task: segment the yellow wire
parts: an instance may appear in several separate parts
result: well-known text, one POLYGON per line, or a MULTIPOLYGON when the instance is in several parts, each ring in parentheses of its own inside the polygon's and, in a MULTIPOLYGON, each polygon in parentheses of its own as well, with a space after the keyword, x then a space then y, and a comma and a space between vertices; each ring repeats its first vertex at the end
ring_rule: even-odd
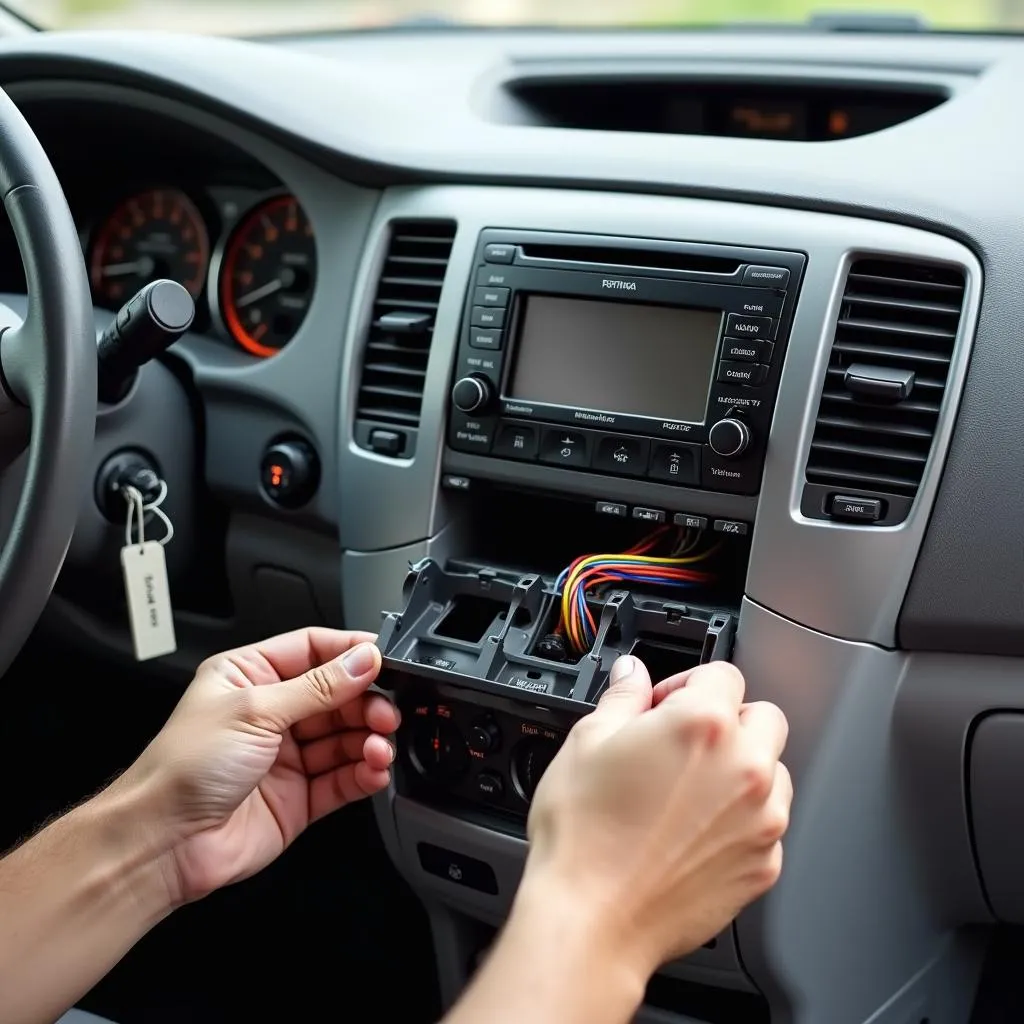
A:
POLYGON ((702 561, 714 553, 719 548, 717 544, 700 554, 684 557, 672 557, 616 554, 595 554, 585 557, 568 576, 564 585, 561 599, 562 607, 562 619, 573 643, 580 649, 583 645, 577 629, 577 624, 570 611, 572 598, 577 580, 588 568, 598 562, 607 561, 639 565, 657 565, 663 567, 680 567, 702 561))

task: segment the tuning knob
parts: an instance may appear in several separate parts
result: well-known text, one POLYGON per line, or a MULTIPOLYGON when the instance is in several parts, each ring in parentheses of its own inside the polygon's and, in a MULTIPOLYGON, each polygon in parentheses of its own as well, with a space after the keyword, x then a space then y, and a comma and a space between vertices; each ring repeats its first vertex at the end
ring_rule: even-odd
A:
POLYGON ((490 383, 486 378, 476 375, 471 375, 458 380, 453 387, 451 397, 453 405, 459 410, 465 413, 477 412, 484 408, 490 403, 492 396, 492 388, 490 383))
POLYGON ((713 451, 722 458, 736 458, 743 454, 749 446, 751 439, 750 430, 744 422, 735 418, 725 418, 712 425, 708 437, 708 442, 713 451))

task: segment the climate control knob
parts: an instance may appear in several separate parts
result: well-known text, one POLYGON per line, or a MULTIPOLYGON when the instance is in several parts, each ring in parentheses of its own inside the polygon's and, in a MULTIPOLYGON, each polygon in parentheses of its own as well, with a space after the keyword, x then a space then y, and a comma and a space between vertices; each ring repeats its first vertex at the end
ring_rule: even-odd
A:
POLYGON ((736 458, 742 455, 750 445, 751 439, 750 430, 744 422, 735 418, 724 418, 711 426, 708 437, 708 442, 713 451, 722 458, 736 458))
POLYGON ((476 375, 470 375, 458 380, 453 387, 451 395, 452 402, 455 408, 465 413, 471 413, 480 411, 490 404, 492 396, 492 388, 490 383, 486 378, 476 375))

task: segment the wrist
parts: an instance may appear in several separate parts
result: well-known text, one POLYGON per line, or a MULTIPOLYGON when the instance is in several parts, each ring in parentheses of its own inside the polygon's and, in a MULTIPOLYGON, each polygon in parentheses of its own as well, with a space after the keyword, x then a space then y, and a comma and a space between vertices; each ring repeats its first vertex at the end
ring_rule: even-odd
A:
POLYGON ((658 964, 648 965, 641 944, 634 942, 631 922, 622 918, 616 906, 599 900, 541 869, 531 871, 529 864, 516 896, 506 930, 514 937, 521 937, 525 946, 536 945, 539 936, 544 936, 562 970, 576 972, 591 986, 601 1008, 600 1019, 631 1019, 642 1002, 648 981, 658 964))
POLYGON ((88 830, 105 856, 100 860, 112 882, 127 887, 143 912, 159 920, 181 903, 178 882, 170 854, 174 840, 160 811, 158 796, 147 781, 134 778, 129 772, 91 799, 70 813, 68 818, 78 827, 88 830))

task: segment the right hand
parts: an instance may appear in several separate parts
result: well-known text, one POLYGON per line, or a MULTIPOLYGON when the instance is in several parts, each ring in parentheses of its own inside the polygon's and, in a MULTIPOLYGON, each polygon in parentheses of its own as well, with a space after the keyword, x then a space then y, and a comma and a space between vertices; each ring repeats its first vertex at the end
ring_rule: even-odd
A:
POLYGON ((539 784, 528 820, 530 848, 523 889, 538 888, 593 910, 616 949, 647 977, 666 961, 689 953, 719 933, 744 906, 768 890, 779 877, 782 860, 781 839, 787 828, 793 791, 789 773, 780 760, 789 729, 783 713, 772 703, 743 704, 745 682, 738 668, 718 662, 669 678, 654 688, 642 662, 625 656, 612 667, 612 683, 594 711, 576 724, 539 784))

